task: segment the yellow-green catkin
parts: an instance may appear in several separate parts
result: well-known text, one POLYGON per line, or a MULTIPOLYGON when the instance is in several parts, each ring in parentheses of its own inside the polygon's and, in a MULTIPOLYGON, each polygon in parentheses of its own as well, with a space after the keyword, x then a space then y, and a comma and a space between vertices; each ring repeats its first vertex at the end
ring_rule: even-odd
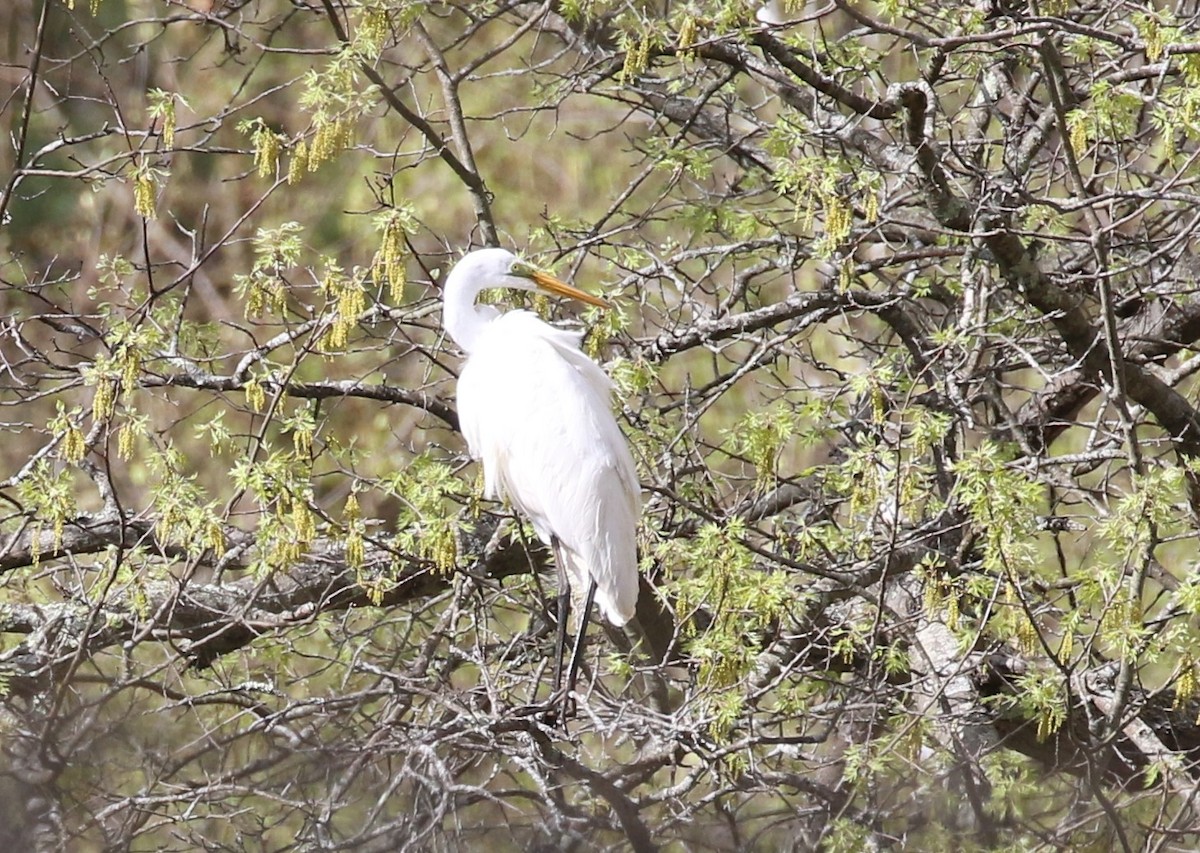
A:
POLYGON ((313 436, 311 430, 304 428, 294 430, 292 434, 293 446, 296 456, 301 457, 308 456, 311 452, 313 436))
POLYGON ((936 575, 930 574, 925 580, 923 592, 923 606, 926 614, 931 618, 937 613, 940 612, 943 601, 942 581, 936 575))
POLYGON ((400 304, 403 298, 403 290, 407 282, 405 261, 407 252, 404 237, 404 228, 399 214, 393 211, 383 222, 380 248, 376 258, 375 281, 387 281, 389 298, 393 304, 400 304))
POLYGON ((625 54, 623 66, 619 76, 620 85, 625 85, 638 76, 648 67, 651 48, 651 36, 646 33, 635 38, 627 34, 624 38, 625 54))
POLYGON ((351 568, 358 568, 362 566, 365 560, 365 546, 360 522, 361 512, 358 500, 356 495, 352 493, 347 499, 343 515, 347 529, 345 544, 345 551, 347 563, 351 568))
POLYGON ((98 420, 103 420, 112 416, 115 411, 116 394, 113 382, 103 377, 97 380, 93 398, 93 416, 98 420))
POLYGON ((1196 662, 1189 654, 1182 659, 1180 666, 1180 674, 1175 684, 1173 709, 1177 709, 1196 695, 1197 691, 1196 662))
POLYGON ((1088 129, 1087 122, 1081 114, 1071 116, 1076 119, 1073 122, 1069 121, 1069 142, 1072 150, 1076 156, 1081 156, 1086 149, 1088 140, 1088 129))
POLYGON ((1018 646, 1023 654, 1030 655, 1034 654, 1039 646, 1039 635, 1036 627, 1026 614, 1018 614, 1017 639, 1018 646))
POLYGON ((132 458, 136 433, 137 432, 127 423, 122 425, 118 432, 118 457, 123 460, 127 461, 132 458))
POLYGON ((293 150, 287 177, 287 181, 289 185, 296 185, 300 181, 304 174, 308 169, 308 148, 305 140, 301 139, 296 145, 293 150))
POLYGON ((254 147, 254 159, 258 176, 262 178, 269 178, 274 175, 280 153, 281 147, 279 136, 267 126, 261 124, 254 132, 252 139, 254 147))
POLYGON ((177 124, 176 103, 174 97, 168 96, 162 106, 162 136, 164 144, 168 148, 174 148, 177 124))
POLYGON ((353 123, 346 119, 332 120, 326 117, 319 117, 316 122, 316 131, 308 149, 307 169, 313 173, 325 162, 334 159, 339 152, 350 145, 353 132, 353 123))
POLYGON ((293 528, 297 539, 300 543, 307 544, 315 538, 316 528, 314 517, 305 500, 301 499, 295 499, 291 508, 292 512, 293 528))
POLYGON ((1162 56, 1165 44, 1161 25, 1153 16, 1146 16, 1142 22, 1140 29, 1143 38, 1145 54, 1148 61, 1152 63, 1157 62, 1162 56))
POLYGON ((376 7, 367 10, 360 22, 354 41, 355 47, 364 59, 370 59, 377 58, 390 33, 390 18, 386 8, 376 7))
POLYGON ((156 219, 156 214, 155 196, 156 192, 155 182, 152 173, 148 170, 144 169, 138 171, 134 178, 134 207, 137 214, 147 219, 156 219))
POLYGON ((336 133, 335 141, 337 146, 337 151, 347 150, 353 147, 354 143, 354 139, 355 123, 348 118, 344 117, 338 120, 335 125, 336 133))
POLYGON ((356 325, 361 314, 366 308, 366 294, 363 284, 366 273, 356 269, 353 275, 348 276, 336 265, 331 264, 322 283, 321 288, 333 310, 331 320, 322 339, 324 346, 329 350, 343 350, 348 343, 350 333, 356 325))
POLYGON ((53 434, 61 440, 57 452, 63 460, 69 463, 79 462, 86 454, 87 450, 85 437, 73 418, 60 401, 57 408, 57 415, 50 421, 48 425, 53 434))
POLYGON ((1074 649, 1075 634, 1072 625, 1068 624, 1064 625, 1058 657, 1060 663, 1067 666, 1070 662, 1074 649))
POLYGON ((226 542, 223 530, 219 522, 216 518, 209 518, 204 527, 203 541, 204 545, 210 549, 213 553, 219 555, 224 553, 226 546, 226 542))
POLYGON ((252 378, 244 385, 244 391, 247 402, 255 412, 261 412, 265 408, 266 402, 266 397, 265 390, 262 385, 257 379, 252 378))
POLYGON ((852 225, 852 207, 836 193, 831 193, 823 199, 826 211, 826 231, 830 250, 834 248, 849 236, 852 225))
POLYGON ((76 425, 70 424, 64 434, 61 449, 62 457, 65 461, 74 463, 83 459, 86 454, 86 446, 84 434, 76 425))
POLYGON ((693 48, 697 39, 697 21, 695 17, 689 14, 681 22, 678 34, 678 51, 680 56, 687 58, 694 57, 695 53, 693 48))
POLYGON ((878 220, 880 209, 880 202, 878 193, 868 190, 864 202, 864 218, 869 223, 874 223, 878 220))
POLYGON ((141 358, 137 348, 126 344, 119 350, 118 359, 121 370, 121 388, 124 393, 129 393, 137 387, 137 378, 141 365, 141 358))

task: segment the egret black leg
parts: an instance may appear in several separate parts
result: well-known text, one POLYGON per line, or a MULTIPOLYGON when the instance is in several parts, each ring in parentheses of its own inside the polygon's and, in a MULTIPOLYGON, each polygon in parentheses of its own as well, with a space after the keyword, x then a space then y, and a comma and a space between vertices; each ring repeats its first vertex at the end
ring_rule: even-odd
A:
POLYGON ((569 616, 571 591, 561 544, 556 537, 552 537, 552 548, 556 565, 558 586, 557 607, 557 626, 555 652, 554 694, 558 695, 562 689, 563 666, 565 657, 567 624, 569 616))
POLYGON ((590 615, 596 590, 596 583, 595 578, 589 578, 588 587, 570 662, 565 688, 567 695, 573 690, 581 661, 585 642, 585 637, 590 619, 590 615))

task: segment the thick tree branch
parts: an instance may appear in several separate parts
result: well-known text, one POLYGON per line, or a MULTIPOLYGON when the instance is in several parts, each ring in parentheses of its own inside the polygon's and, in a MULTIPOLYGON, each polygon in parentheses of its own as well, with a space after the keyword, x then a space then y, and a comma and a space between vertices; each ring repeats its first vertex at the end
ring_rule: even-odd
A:
MULTIPOLYGON (((454 430, 458 430, 458 419, 456 411, 440 399, 430 394, 381 384, 369 384, 352 380, 334 380, 318 382, 291 381, 282 383, 273 378, 257 378, 256 382, 266 391, 273 394, 282 391, 294 398, 316 400, 347 397, 405 404, 429 412, 454 430)), ((229 375, 216 375, 198 371, 185 373, 145 375, 140 382, 145 387, 179 387, 222 392, 243 391, 251 379, 229 375)))

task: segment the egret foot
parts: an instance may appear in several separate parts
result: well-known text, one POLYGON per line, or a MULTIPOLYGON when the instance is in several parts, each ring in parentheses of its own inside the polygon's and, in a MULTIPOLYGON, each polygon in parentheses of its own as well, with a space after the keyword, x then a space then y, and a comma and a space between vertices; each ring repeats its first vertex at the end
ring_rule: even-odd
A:
POLYGON ((544 725, 555 728, 561 728, 566 732, 567 722, 577 715, 577 705, 576 701, 569 691, 564 689, 556 692, 543 701, 516 708, 516 713, 520 716, 536 719, 544 725))

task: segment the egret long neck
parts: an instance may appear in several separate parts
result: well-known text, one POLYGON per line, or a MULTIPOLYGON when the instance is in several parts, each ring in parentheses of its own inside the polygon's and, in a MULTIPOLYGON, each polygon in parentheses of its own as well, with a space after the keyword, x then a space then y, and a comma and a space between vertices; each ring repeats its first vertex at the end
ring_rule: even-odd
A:
POLYGON ((462 275, 456 274, 460 271, 457 267, 450 273, 445 286, 443 308, 443 326, 452 338, 464 352, 470 354, 475 348, 477 342, 489 323, 499 315, 498 311, 490 306, 475 305, 476 296, 488 285, 482 281, 474 281, 462 275))

